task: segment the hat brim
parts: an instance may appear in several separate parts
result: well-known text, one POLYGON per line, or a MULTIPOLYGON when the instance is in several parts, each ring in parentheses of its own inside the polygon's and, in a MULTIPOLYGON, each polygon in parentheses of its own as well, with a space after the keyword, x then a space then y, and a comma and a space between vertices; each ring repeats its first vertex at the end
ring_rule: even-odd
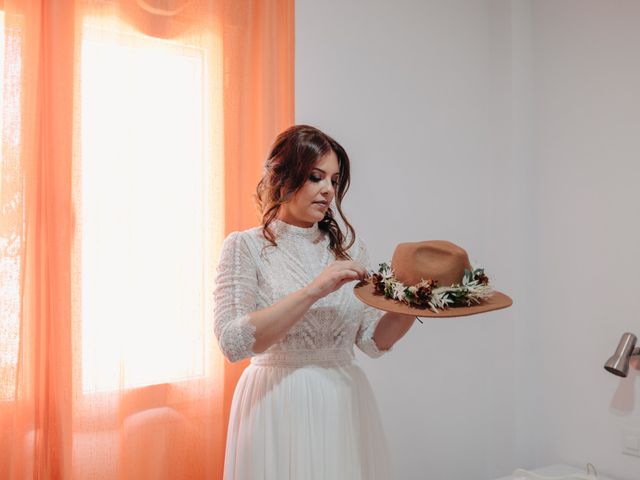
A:
POLYGON ((373 284, 370 282, 359 282, 354 287, 354 292, 357 298, 364 303, 380 310, 402 314, 423 317, 432 317, 436 318, 465 316, 483 313, 504 308, 511 306, 513 302, 511 298, 502 292, 497 291, 489 298, 481 303, 466 307, 453 307, 445 309, 438 309, 438 314, 427 307, 410 306, 399 301, 386 298, 381 294, 375 291, 373 284))

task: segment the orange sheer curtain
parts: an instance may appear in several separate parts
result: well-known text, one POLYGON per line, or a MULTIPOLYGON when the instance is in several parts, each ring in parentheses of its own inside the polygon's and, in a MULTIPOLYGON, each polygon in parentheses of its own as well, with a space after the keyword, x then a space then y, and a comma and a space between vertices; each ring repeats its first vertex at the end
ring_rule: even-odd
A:
POLYGON ((274 136, 293 122, 293 0, 3 0, 2 9, 0 212, 0 479, 44 478, 49 479, 174 479, 221 478, 227 421, 232 392, 244 364, 232 365, 224 360, 212 335, 211 292, 219 248, 226 233, 258 224, 251 196, 260 175, 264 156, 274 136))

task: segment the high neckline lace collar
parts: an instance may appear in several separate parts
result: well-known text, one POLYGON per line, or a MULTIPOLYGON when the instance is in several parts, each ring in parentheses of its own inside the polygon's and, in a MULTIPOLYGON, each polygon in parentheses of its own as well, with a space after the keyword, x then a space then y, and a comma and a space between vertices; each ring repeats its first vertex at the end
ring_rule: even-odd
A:
POLYGON ((282 220, 276 218, 272 221, 271 225, 278 236, 294 236, 312 239, 315 239, 320 231, 317 222, 310 227, 301 227, 287 223, 282 220))

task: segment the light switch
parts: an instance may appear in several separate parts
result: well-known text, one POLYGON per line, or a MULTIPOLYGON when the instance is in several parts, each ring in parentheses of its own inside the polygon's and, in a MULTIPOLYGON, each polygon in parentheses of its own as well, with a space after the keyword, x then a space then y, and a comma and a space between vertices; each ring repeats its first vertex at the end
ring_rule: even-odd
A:
POLYGON ((640 457, 640 429, 631 429, 627 428, 623 430, 623 448, 622 453, 626 454, 640 457))

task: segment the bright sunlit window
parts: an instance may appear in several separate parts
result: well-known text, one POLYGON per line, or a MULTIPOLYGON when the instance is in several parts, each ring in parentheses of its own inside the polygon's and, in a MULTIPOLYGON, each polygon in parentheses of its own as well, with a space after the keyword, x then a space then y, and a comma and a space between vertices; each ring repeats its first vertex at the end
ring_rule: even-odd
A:
POLYGON ((130 32, 112 31, 88 22, 83 27, 80 80, 80 153, 79 182, 80 282, 80 316, 82 324, 82 383, 84 392, 100 391, 181 380, 204 375, 206 366, 206 249, 210 163, 207 133, 209 128, 206 51, 130 32))
MULTIPOLYGON (((14 395, 19 339, 20 287, 20 258, 21 238, 18 232, 10 231, 0 231, 0 401, 13 399, 14 395)), ((5 110, 4 93, 9 86, 4 83, 7 78, 6 73, 10 73, 9 78, 19 82, 19 65, 14 65, 15 72, 5 72, 5 13, 0 11, 0 132, 4 142, 7 137, 4 127, 4 121, 3 114, 5 110)), ((9 204, 0 205, 4 209, 20 209, 21 199, 17 197, 11 198, 8 192, 3 192, 3 175, 9 173, 10 166, 6 164, 0 148, 0 194, 0 198, 8 200, 9 204)), ((9 215, 9 212, 2 211, 1 215, 9 215)), ((20 45, 16 43, 13 47, 19 49, 20 45)), ((18 98, 13 98, 13 102, 18 102, 18 98)), ((17 104, 11 107, 19 108, 17 104)))

